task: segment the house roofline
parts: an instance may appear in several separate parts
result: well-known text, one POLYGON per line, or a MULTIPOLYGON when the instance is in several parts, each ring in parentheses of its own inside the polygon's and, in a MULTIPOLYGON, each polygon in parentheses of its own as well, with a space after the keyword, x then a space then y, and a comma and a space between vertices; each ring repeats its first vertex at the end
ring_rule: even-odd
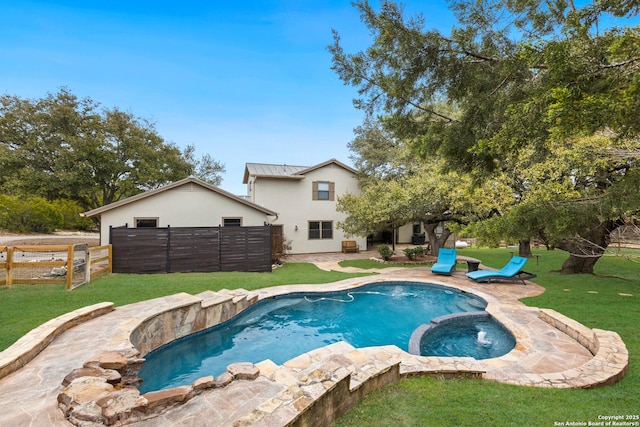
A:
MULTIPOLYGON (((335 164, 340 167, 354 174, 357 174, 357 171, 351 167, 341 162, 334 158, 331 159, 316 165, 307 168, 293 174, 284 176, 284 175, 255 174, 249 174, 247 165, 245 168, 245 172, 243 178, 243 183, 247 184, 250 176, 257 178, 277 179, 281 179, 300 180, 305 178, 304 175, 308 173, 326 166, 330 164, 335 164)), ((283 165, 277 164, 269 164, 275 166, 281 166, 283 165)))
POLYGON ((298 172, 296 175, 303 175, 307 173, 321 168, 333 163, 340 167, 344 168, 346 170, 355 174, 358 172, 351 167, 341 162, 334 158, 331 159, 314 166, 312 166, 304 170, 298 172))
POLYGON ((304 179, 304 176, 297 175, 281 176, 272 175, 264 174, 254 174, 256 175, 251 175, 252 177, 259 178, 277 179, 292 180, 300 180, 304 179))
POLYGON ((197 178, 193 177, 188 177, 159 188, 147 191, 112 203, 80 214, 85 217, 92 217, 114 209, 152 196, 181 186, 188 183, 193 183, 214 192, 271 216, 278 216, 276 212, 256 204, 219 188, 197 178))

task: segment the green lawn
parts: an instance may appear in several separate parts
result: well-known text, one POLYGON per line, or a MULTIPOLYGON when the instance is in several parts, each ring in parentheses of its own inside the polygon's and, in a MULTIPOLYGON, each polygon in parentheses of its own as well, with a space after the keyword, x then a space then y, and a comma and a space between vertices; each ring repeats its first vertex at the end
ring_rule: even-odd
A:
MULTIPOLYGON (((539 265, 531 258, 525 269, 538 275, 536 282, 548 289, 543 295, 523 301, 527 305, 554 309, 590 327, 617 331, 621 335, 630 352, 630 368, 626 378, 617 385, 591 390, 561 390, 528 388, 475 380, 440 381, 427 378, 416 378, 405 380, 374 393, 336 422, 333 427, 350 426, 551 426, 557 423, 598 421, 598 415, 640 415, 640 321, 640 265, 625 258, 609 256, 598 262, 596 269, 599 276, 564 276, 550 271, 558 269, 567 255, 560 251, 547 252, 539 250, 539 265)), ((325 283, 362 275, 323 271, 310 264, 287 264, 271 273, 223 273, 201 274, 135 275, 115 274, 97 279, 90 284, 70 292, 60 285, 16 285, 11 289, 0 289, 0 350, 4 349, 29 330, 54 317, 79 307, 103 301, 111 301, 119 305, 179 292, 198 293, 204 290, 243 288, 250 290, 264 287, 296 283, 325 283)), ((481 259, 485 265, 500 267, 508 262, 511 253, 504 249, 463 249, 458 254, 481 259)))

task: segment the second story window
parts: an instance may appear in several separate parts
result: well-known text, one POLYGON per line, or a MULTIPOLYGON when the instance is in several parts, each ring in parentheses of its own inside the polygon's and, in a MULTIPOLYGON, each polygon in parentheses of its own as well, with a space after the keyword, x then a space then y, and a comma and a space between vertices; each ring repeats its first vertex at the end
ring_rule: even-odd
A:
POLYGON ((335 197, 335 183, 326 181, 313 181, 313 191, 312 200, 322 200, 333 201, 335 197))

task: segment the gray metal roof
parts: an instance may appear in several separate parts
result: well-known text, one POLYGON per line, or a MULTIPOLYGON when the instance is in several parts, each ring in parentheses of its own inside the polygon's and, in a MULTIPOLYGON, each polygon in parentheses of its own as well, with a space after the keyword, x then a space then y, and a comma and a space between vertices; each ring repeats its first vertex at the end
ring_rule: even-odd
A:
POLYGON ((246 163, 245 171, 243 179, 243 183, 247 183, 249 176, 263 177, 268 178, 294 178, 301 179, 304 177, 296 174, 309 168, 306 166, 297 166, 282 164, 246 163))
POLYGON ((298 166, 283 164, 246 163, 246 165, 243 179, 243 183, 247 183, 250 176, 265 178, 304 179, 304 174, 323 167, 330 164, 335 164, 355 174, 356 172, 354 169, 334 159, 329 160, 314 166, 298 166))
POLYGON ((248 163, 246 165, 250 175, 266 176, 283 177, 288 177, 296 174, 310 167, 306 166, 298 166, 282 164, 283 165, 277 164, 248 163))

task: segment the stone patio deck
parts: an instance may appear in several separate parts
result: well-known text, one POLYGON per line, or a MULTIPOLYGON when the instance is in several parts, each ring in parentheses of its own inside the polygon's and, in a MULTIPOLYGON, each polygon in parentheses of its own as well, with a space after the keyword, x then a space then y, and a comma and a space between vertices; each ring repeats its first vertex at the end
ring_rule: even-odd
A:
MULTIPOLYGON (((590 329, 554 311, 528 307, 518 301, 522 297, 539 295, 544 289, 530 282, 526 286, 515 284, 478 284, 467 279, 461 271, 449 277, 432 275, 427 268, 381 269, 379 275, 346 280, 324 285, 290 285, 258 290, 247 295, 233 294, 234 299, 260 299, 289 292, 339 290, 379 281, 416 281, 440 284, 474 293, 488 301, 487 311, 511 330, 516 338, 516 348, 506 355, 495 359, 424 357, 409 354, 394 346, 357 349, 346 343, 337 343, 299 356, 279 366, 267 360, 256 365, 260 374, 253 380, 237 378, 224 387, 199 389, 194 385, 183 389, 189 395, 185 403, 168 408, 155 418, 134 422, 139 426, 171 425, 175 426, 246 425, 280 426, 300 422, 317 401, 322 401, 322 411, 336 410, 337 405, 352 404, 368 391, 407 375, 432 375, 442 377, 461 375, 529 386, 586 388, 613 383, 623 378, 628 366, 628 353, 619 336, 613 332, 590 329)), ((57 399, 63 389, 62 380, 72 371, 102 352, 125 350, 130 335, 140 322, 160 312, 200 299, 203 304, 216 293, 199 296, 180 294, 120 307, 99 317, 81 323, 62 333, 24 366, 0 379, 0 426, 72 426, 59 408, 57 399)), ((309 256, 320 268, 339 269, 336 260, 346 255, 309 256)), ((0 364, 16 351, 12 346, 0 355, 0 364)), ((305 261, 305 257, 296 257, 291 261, 305 261)))

